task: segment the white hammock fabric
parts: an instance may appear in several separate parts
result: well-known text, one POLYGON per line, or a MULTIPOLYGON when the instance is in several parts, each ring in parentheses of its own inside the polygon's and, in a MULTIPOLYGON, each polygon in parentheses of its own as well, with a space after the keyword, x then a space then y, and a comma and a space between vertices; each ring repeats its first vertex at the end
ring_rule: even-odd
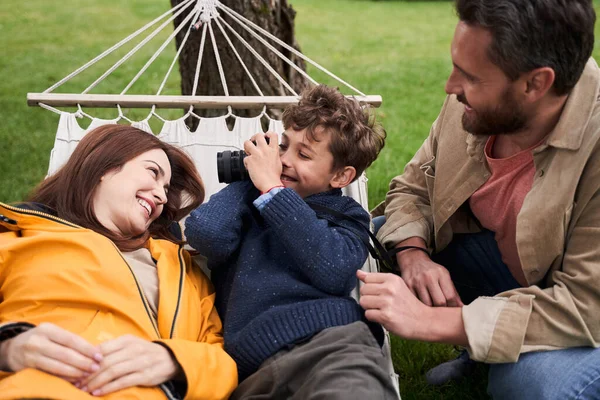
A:
MULTIPOLYGON (((51 153, 48 174, 53 174, 64 164, 85 134, 95 128, 105 124, 127 123, 154 135, 147 121, 153 116, 164 122, 157 136, 163 141, 183 148, 193 159, 205 183, 207 198, 226 185, 218 182, 216 166, 216 153, 226 150, 242 150, 244 141, 262 130, 262 119, 269 118, 269 130, 281 134, 284 130, 282 122, 268 117, 265 112, 267 107, 282 108, 286 105, 297 101, 298 95, 280 75, 246 42, 220 14, 222 12, 312 83, 318 83, 278 51, 271 43, 281 46, 353 91, 357 99, 363 103, 378 106, 381 102, 380 96, 367 96, 363 93, 260 27, 216 0, 186 0, 144 26, 41 93, 28 93, 28 104, 45 108, 60 115, 54 146, 51 153), (89 94, 97 85, 131 57, 185 10, 190 11, 188 15, 119 94, 89 94), (191 32, 188 28, 201 22, 201 39, 192 96, 166 96, 161 93, 191 32), (52 92, 57 88, 159 22, 160 26, 156 29, 79 94, 57 94, 52 92), (187 26, 188 30, 155 95, 126 95, 130 88, 181 30, 187 26), (222 34, 253 84, 258 96, 230 96, 213 30, 213 23, 222 34), (292 96, 265 96, 239 54, 227 32, 231 33, 237 41, 252 53, 292 96), (202 61, 202 54, 207 41, 212 43, 223 90, 225 96, 197 96, 198 82, 202 61), (91 117, 83 111, 82 107, 118 107, 119 118, 109 120, 91 117), (156 113, 156 107, 189 109, 187 114, 177 120, 165 120, 156 113), (200 118, 193 112, 193 108, 227 108, 228 114, 220 117, 200 118), (141 121, 132 121, 123 114, 121 107, 128 108, 150 108, 147 118, 141 121), (235 116, 232 111, 232 107, 264 110, 259 116, 250 118, 235 116), (184 122, 191 115, 200 119, 197 129, 191 132, 184 122), (91 124, 85 129, 80 126, 77 119, 84 116, 92 119, 91 124), (61 111, 55 107, 78 106, 78 111, 74 113, 61 111), (236 119, 233 128, 229 130, 226 120, 230 116, 236 119)), ((353 198, 368 211, 367 179, 364 174, 344 190, 344 194, 353 198)), ((389 337, 387 334, 383 350, 387 358, 390 378, 399 394, 398 376, 394 372, 391 357, 389 337)), ((377 272, 377 265, 370 256, 362 269, 368 272, 377 272)), ((352 296, 358 300, 359 292, 355 289, 352 296)))
MULTIPOLYGON (((206 202, 210 196, 227 185, 218 181, 216 153, 228 150, 243 150, 243 142, 258 132, 262 132, 261 117, 236 117, 233 129, 229 130, 226 121, 226 115, 221 117, 201 118, 196 130, 191 132, 185 123, 184 118, 173 120, 166 120, 160 132, 157 137, 166 142, 184 149, 193 160, 204 182, 206 193, 206 202)), ((97 127, 102 125, 119 123, 120 118, 109 120, 105 119, 93 118, 88 128, 84 129, 80 126, 77 119, 81 114, 61 112, 53 149, 51 151, 48 175, 55 173, 68 159, 81 139, 89 132, 97 127)), ((363 173, 355 182, 343 189, 344 194, 353 198, 368 211, 367 178, 363 173)), ((270 119, 268 130, 281 134, 284 130, 282 122, 278 120, 270 119)), ((362 269, 368 272, 378 272, 377 264, 370 256, 362 269)), ((144 121, 131 122, 131 125, 147 132, 153 134, 148 122, 144 121)), ((356 288, 352 296, 359 299, 359 292, 356 288)))
MULTIPOLYGON (((235 117, 235 121, 232 131, 228 128, 225 115, 220 117, 201 118, 196 130, 192 132, 187 126, 183 117, 176 120, 166 120, 160 132, 157 137, 166 142, 182 148, 187 152, 194 161, 204 181, 207 197, 223 188, 225 184, 218 182, 216 163, 216 154, 225 150, 243 150, 243 142, 258 132, 263 132, 261 121, 262 116, 254 117, 235 117)), ((65 163, 86 133, 101 125, 119 123, 119 118, 110 120, 93 118, 87 129, 82 129, 77 120, 79 113, 73 113, 61 112, 53 149, 51 151, 48 175, 53 174, 65 163)), ((366 184, 368 178, 363 174, 360 178, 344 189, 344 194, 354 198, 368 211, 368 200, 366 184)), ((282 122, 278 120, 270 119, 268 130, 281 134, 284 130, 282 122)), ((152 134, 152 131, 147 121, 133 121, 131 125, 152 134)), ((369 272, 376 269, 369 268, 369 272)))

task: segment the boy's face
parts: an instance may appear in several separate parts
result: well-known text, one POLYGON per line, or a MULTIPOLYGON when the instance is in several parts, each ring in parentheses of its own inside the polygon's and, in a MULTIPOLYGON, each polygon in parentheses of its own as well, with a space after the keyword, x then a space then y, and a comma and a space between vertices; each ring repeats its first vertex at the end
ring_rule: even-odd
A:
POLYGON ((332 170, 333 164, 333 156, 329 149, 331 139, 329 134, 320 129, 315 132, 315 137, 318 141, 311 140, 306 134, 306 130, 298 131, 288 129, 282 134, 280 146, 280 157, 283 166, 281 180, 286 188, 291 188, 303 198, 307 197, 313 194, 330 190, 333 186, 336 173, 332 170))

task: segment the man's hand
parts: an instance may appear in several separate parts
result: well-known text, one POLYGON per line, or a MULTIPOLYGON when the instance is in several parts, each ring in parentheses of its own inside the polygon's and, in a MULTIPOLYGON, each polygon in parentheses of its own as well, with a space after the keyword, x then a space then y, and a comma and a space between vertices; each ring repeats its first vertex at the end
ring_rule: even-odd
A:
POLYGON ((414 249, 408 249, 397 254, 397 259, 403 280, 411 291, 416 296, 425 304, 429 306, 438 306, 459 307, 463 305, 447 269, 431 260, 425 253, 414 249))
POLYGON ((360 305, 366 310, 365 315, 367 319, 379 323, 392 333, 407 339, 420 339, 420 333, 424 330, 421 326, 425 320, 424 316, 430 307, 426 306, 412 294, 402 279, 396 275, 387 273, 369 273, 359 270, 356 275, 364 284, 360 289, 360 305))
POLYGON ((0 344, 0 366, 4 369, 16 372, 28 368, 34 368, 65 379, 71 381, 82 379, 89 374, 99 370, 99 364, 103 358, 99 349, 80 337, 55 325, 48 323, 43 323, 38 326, 5 341, 0 344))
POLYGON ((100 346, 104 358, 100 365, 100 370, 82 381, 78 385, 83 390, 93 394, 94 396, 103 395, 134 386, 154 387, 172 379, 182 372, 179 364, 164 346, 130 335, 126 335, 103 343, 100 346))
POLYGON ((281 178, 282 170, 282 164, 280 160, 278 138, 277 134, 273 132, 267 132, 267 135, 258 134, 254 135, 250 140, 244 142, 244 150, 247 155, 244 159, 244 164, 255 187, 261 192, 265 192, 276 186, 282 186, 281 178), (265 136, 269 138, 269 143, 266 142, 265 136), (255 141, 256 145, 251 142, 255 141))
POLYGON ((379 323, 391 332, 403 338, 417 340, 447 343, 466 346, 468 342, 462 318, 462 309, 457 307, 429 307, 418 300, 409 289, 402 279, 396 275, 387 273, 369 273, 359 270, 356 276, 364 283, 360 290, 360 304, 365 310, 366 319, 379 323))

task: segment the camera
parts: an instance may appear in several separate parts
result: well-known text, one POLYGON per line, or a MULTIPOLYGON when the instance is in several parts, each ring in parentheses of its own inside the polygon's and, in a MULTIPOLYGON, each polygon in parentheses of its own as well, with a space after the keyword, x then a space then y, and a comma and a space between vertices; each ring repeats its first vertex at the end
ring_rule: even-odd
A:
MULTIPOLYGON (((248 172, 244 164, 244 159, 247 154, 243 151, 231 151, 227 150, 222 152, 217 152, 217 167, 218 179, 220 183, 230 183, 235 181, 246 180, 250 179, 248 172)), ((265 137, 267 144, 269 143, 269 138, 265 137)), ((251 142, 256 145, 255 141, 251 142)))

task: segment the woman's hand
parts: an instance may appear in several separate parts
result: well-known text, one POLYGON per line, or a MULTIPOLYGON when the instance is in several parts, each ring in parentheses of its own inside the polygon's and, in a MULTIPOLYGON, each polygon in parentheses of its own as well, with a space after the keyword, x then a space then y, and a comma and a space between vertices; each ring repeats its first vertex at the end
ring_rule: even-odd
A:
POLYGON ((100 350, 79 336, 50 323, 43 323, 38 326, 2 342, 0 346, 0 365, 3 369, 16 372, 28 368, 34 368, 65 379, 71 381, 83 379, 88 375, 99 370, 99 363, 103 360, 100 350))
POLYGON ((103 343, 100 346, 104 358, 100 365, 100 370, 82 381, 78 385, 83 390, 96 396, 103 395, 134 386, 154 387, 172 379, 182 372, 179 364, 164 346, 130 335, 126 335, 103 343))

